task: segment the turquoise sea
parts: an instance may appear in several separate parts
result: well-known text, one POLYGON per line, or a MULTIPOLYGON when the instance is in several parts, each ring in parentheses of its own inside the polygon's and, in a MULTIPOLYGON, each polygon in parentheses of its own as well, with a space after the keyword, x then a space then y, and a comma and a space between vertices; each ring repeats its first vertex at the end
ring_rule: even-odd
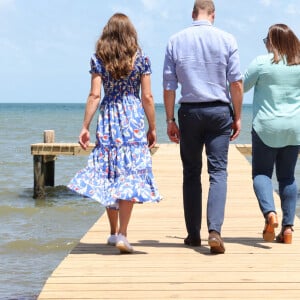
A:
MULTIPOLYGON (((55 130, 55 142, 76 142, 81 127, 85 104, 0 104, 0 245, 0 299, 29 300, 36 299, 46 280, 57 266, 86 232, 103 213, 104 209, 96 202, 80 197, 67 190, 66 185, 75 172, 86 165, 87 156, 70 157, 66 156, 58 156, 55 165, 55 187, 47 188, 47 196, 45 200, 37 200, 32 198, 33 192, 33 159, 30 153, 30 144, 42 142, 44 130, 55 130)), ((251 143, 250 137, 252 113, 252 105, 243 105, 243 130, 236 143, 251 143)), ((157 104, 156 108, 158 135, 158 143, 169 143, 166 132, 164 108, 162 104, 157 104)), ((300 167, 298 162, 296 175, 298 184, 300 188, 300 167)), ((297 215, 300 216, 299 205, 297 215)), ((95 128, 95 121, 91 128, 95 128)))

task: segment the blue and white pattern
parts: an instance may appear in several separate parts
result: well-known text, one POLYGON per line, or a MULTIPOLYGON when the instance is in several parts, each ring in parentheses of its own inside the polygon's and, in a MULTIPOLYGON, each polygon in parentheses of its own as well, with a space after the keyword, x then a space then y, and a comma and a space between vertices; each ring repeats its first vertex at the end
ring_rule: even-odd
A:
POLYGON ((105 95, 100 104, 96 133, 96 145, 89 157, 87 166, 76 174, 67 187, 80 194, 91 198, 99 202, 106 207, 118 207, 118 200, 125 200, 142 203, 143 202, 158 202, 161 198, 155 185, 152 170, 152 164, 150 152, 147 145, 144 120, 144 112, 139 95, 140 91, 141 75, 151 73, 151 65, 148 57, 138 52, 133 69, 130 75, 126 78, 117 80, 113 79, 105 69, 100 60, 94 54, 91 59, 91 68, 90 73, 96 73, 101 75, 105 95))

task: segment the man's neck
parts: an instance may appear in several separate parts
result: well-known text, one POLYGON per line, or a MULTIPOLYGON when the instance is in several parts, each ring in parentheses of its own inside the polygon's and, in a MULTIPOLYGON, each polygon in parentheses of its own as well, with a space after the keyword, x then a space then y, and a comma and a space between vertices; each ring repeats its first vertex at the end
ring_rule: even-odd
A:
POLYGON ((198 16, 193 18, 194 21, 208 21, 213 24, 214 22, 214 14, 209 15, 205 14, 199 14, 198 16))

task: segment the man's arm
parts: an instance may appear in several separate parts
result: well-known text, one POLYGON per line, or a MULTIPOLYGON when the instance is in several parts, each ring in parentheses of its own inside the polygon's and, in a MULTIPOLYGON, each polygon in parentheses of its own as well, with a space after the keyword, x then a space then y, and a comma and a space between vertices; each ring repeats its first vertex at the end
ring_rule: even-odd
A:
POLYGON ((232 128, 233 131, 230 140, 232 141, 237 138, 241 130, 241 115, 242 111, 243 93, 243 85, 242 80, 241 80, 234 82, 230 83, 230 89, 232 104, 233 105, 234 117, 232 128))
POLYGON ((179 129, 175 121, 173 121, 174 117, 175 100, 176 96, 176 92, 173 90, 164 90, 164 102, 166 114, 167 128, 167 133, 169 137, 169 138, 172 142, 179 143, 180 137, 179 129))

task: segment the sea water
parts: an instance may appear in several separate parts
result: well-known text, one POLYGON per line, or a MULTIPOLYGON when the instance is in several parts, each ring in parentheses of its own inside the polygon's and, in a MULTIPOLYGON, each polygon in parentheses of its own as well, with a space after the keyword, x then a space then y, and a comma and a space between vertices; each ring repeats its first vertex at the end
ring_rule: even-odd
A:
MULTIPOLYGON (((58 156, 55 165, 55 187, 47 188, 47 197, 43 200, 33 199, 33 159, 30 152, 30 144, 43 142, 43 130, 55 130, 55 142, 77 142, 82 123, 85 104, 0 104, 0 246, 0 299, 32 300, 37 297, 47 279, 62 260, 103 213, 104 209, 97 203, 70 192, 66 187, 67 183, 78 170, 85 166, 88 156, 58 156)), ((244 105, 243 110, 243 131, 235 143, 246 144, 251 143, 251 129, 252 109, 251 105, 244 105)), ((162 104, 156 104, 158 144, 169 142, 166 132, 165 112, 162 104)), ((298 184, 300 188, 300 170, 298 161, 296 175, 298 184)), ((96 117, 90 127, 93 134, 96 117)), ((105 241, 106 237, 99 237, 105 241)))

